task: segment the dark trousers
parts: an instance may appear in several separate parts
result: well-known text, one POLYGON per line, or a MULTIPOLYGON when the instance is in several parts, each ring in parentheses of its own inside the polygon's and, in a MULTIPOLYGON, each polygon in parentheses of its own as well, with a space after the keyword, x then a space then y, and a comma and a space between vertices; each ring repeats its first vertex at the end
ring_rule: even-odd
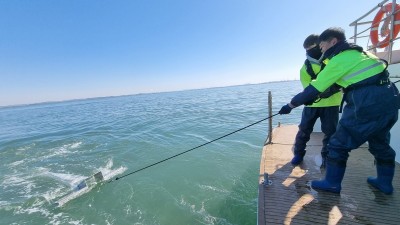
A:
POLYGON ((396 152, 390 147, 390 130, 398 119, 398 110, 395 104, 396 98, 394 95, 398 89, 392 84, 383 86, 372 85, 351 89, 344 94, 346 104, 336 132, 330 139, 328 146, 329 153, 327 158, 333 163, 345 164, 349 156, 350 151, 357 148, 364 143, 368 142, 370 152, 380 164, 385 163, 392 164, 394 163, 396 152))
POLYGON ((306 148, 306 143, 310 140, 310 136, 313 130, 316 120, 320 117, 321 125, 321 129, 324 134, 323 142, 323 146, 321 152, 322 156, 326 157, 327 151, 327 144, 331 136, 335 133, 338 122, 339 112, 339 106, 334 106, 330 107, 304 107, 302 114, 301 122, 299 126, 299 130, 296 136, 294 148, 294 154, 303 154, 306 148))

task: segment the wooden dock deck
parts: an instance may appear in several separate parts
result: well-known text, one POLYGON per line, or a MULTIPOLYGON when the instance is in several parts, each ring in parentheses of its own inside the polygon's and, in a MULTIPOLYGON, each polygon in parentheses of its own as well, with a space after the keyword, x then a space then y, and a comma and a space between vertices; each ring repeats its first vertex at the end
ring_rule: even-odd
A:
POLYGON ((320 169, 320 151, 322 144, 322 133, 313 133, 307 147, 307 153, 302 164, 296 167, 291 166, 290 161, 293 156, 292 150, 296 133, 299 128, 295 125, 290 125, 275 128, 272 135, 272 144, 264 145, 260 167, 258 207, 258 224, 339 224, 400 224, 400 165, 396 162, 396 169, 393 183, 394 187, 394 195, 385 195, 372 187, 366 182, 367 176, 377 176, 373 157, 369 152, 366 146, 362 146, 358 149, 351 152, 347 165, 347 169, 342 184, 342 192, 338 194, 313 190, 309 185, 311 180, 324 178, 324 171, 320 169), (268 174, 268 181, 269 185, 263 185, 264 174, 268 174))

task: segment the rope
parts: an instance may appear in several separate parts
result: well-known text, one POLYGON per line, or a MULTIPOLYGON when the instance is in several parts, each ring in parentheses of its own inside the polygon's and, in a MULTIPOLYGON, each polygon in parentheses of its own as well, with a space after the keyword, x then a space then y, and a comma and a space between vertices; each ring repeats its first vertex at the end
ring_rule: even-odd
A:
MULTIPOLYGON (((159 161, 139 169, 116 178, 115 177, 115 181, 119 180, 130 175, 134 174, 138 172, 146 169, 161 163, 167 161, 171 159, 189 152, 216 141, 233 134, 262 122, 279 114, 280 113, 276 113, 276 114, 253 123, 249 125, 229 133, 217 138, 200 145, 185 151, 172 156, 159 161)), ((107 183, 110 183, 114 181, 114 180, 111 180, 107 183)))

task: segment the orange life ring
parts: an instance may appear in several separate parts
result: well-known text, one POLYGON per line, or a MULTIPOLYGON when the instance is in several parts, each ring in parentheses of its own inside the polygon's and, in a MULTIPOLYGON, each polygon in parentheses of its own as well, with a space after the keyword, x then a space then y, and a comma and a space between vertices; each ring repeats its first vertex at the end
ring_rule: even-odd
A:
MULTIPOLYGON (((378 32, 379 25, 382 19, 386 12, 391 12, 392 10, 392 3, 389 3, 385 5, 381 7, 381 8, 376 15, 373 20, 370 33, 370 37, 372 44, 378 48, 383 48, 389 45, 390 37, 390 32, 386 32, 384 36, 386 36, 385 40, 379 41, 378 32)), ((395 10, 395 14, 394 18, 395 22, 394 24, 393 39, 397 36, 400 31, 400 24, 398 24, 400 21, 400 13, 396 13, 400 10, 400 5, 396 4, 395 10)), ((390 31, 389 29, 386 31, 390 31)))

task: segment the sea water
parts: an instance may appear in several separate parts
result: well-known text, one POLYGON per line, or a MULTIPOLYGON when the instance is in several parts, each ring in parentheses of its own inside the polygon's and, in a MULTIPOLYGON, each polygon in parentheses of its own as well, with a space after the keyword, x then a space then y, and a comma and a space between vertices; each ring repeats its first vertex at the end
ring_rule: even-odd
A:
MULTIPOLYGON (((273 113, 277 113, 281 107, 302 89, 299 81, 286 81, 260 84, 125 96, 100 98, 0 108, 0 224, 136 224, 153 225, 208 224, 257 224, 257 192, 261 151, 267 136, 268 120, 260 123, 216 141, 168 160, 166 159, 268 117, 268 90, 273 94, 273 113), (88 191, 73 198, 60 207, 54 204, 58 199, 74 191, 79 183, 99 171, 110 181, 96 184, 88 191), (165 161, 117 180, 117 178, 158 162, 165 161)), ((273 117, 273 127, 279 122, 293 124, 300 123, 301 107, 288 115, 278 115, 273 117)))

